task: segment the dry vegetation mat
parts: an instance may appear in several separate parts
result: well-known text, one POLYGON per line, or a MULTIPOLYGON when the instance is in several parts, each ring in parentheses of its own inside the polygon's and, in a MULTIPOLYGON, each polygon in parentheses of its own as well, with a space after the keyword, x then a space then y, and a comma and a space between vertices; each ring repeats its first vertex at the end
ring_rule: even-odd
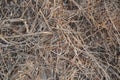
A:
POLYGON ((0 0, 0 80, 120 80, 120 0, 0 0))

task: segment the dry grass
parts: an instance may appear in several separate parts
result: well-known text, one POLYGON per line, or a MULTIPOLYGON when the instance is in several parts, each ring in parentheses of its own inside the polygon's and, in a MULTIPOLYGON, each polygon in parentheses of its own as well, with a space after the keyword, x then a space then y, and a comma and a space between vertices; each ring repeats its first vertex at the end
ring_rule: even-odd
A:
POLYGON ((120 80, 120 0, 0 0, 0 80, 120 80))

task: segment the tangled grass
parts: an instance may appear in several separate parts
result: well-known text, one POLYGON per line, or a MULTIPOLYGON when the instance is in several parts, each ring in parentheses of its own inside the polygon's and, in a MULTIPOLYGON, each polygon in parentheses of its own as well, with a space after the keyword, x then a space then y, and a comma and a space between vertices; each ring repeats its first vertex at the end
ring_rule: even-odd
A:
POLYGON ((0 0, 0 80, 120 80, 120 0, 0 0))

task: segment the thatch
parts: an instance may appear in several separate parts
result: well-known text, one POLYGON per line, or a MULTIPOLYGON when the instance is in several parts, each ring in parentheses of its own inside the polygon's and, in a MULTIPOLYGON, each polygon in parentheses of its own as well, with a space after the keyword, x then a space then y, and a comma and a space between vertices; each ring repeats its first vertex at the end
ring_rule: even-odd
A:
POLYGON ((0 0, 0 80, 120 80, 120 0, 0 0))

